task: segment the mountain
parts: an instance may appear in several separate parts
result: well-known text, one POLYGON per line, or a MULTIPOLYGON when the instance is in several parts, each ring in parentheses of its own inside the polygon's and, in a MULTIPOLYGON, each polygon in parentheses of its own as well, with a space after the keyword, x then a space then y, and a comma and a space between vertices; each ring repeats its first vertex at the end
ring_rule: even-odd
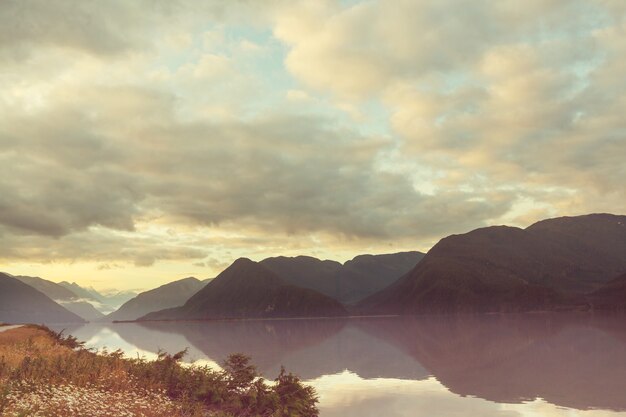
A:
POLYGON ((104 309, 110 310, 105 314, 109 314, 113 311, 118 309, 125 303, 138 295, 139 291, 129 290, 120 291, 112 290, 105 292, 100 292, 100 294, 103 299, 104 309))
POLYGON ((62 323, 83 322, 83 319, 56 303, 44 294, 19 280, 4 273, 0 273, 0 322, 15 323, 62 323))
POLYGON ((587 216, 565 217, 541 221, 525 229, 503 226, 496 226, 478 229, 465 234, 446 237, 434 246, 414 269, 390 286, 360 302, 358 308, 369 313, 406 314, 505 311, 526 311, 561 307, 568 308, 585 303, 583 294, 596 290, 612 278, 626 271, 626 216, 606 214, 592 214, 587 216))
POLYGON ((115 291, 106 293, 102 293, 90 287, 86 288, 81 286, 74 282, 61 281, 59 284, 69 289, 80 297, 91 302, 99 311, 105 314, 109 314, 116 310, 123 304, 137 295, 138 293, 134 291, 115 291))
POLYGON ((13 276, 16 278, 43 293, 53 300, 66 300, 77 299, 79 298, 74 292, 54 282, 37 277, 21 276, 13 276))
POLYGON ((375 255, 359 255, 343 264, 342 281, 351 283, 351 292, 352 296, 350 302, 358 301, 383 289, 397 280, 402 276, 414 268, 426 254, 416 251, 387 254, 375 255))
POLYGON ((356 302, 388 286, 410 270, 423 258, 424 254, 419 251, 379 255, 361 255, 343 264, 335 261, 323 260, 307 256, 287 257, 282 256, 264 259, 260 263, 275 273, 284 280, 290 284, 315 290, 347 304, 356 302))
POLYGON ((597 290, 590 294, 589 298, 590 302, 594 309, 626 310, 626 272, 605 284, 597 290))
POLYGON ((106 316, 97 309, 90 303, 86 301, 68 301, 58 300, 57 303, 73 313, 79 316, 87 321, 97 321, 106 316))
POLYGON ((290 257, 280 256, 265 259, 259 262, 262 265, 290 284, 305 288, 313 289, 317 291, 337 299, 342 295, 338 280, 339 275, 342 268, 342 264, 338 262, 329 260, 322 260, 308 256, 304 256, 290 257))
POLYGON ((169 283, 149 291, 141 293, 125 303, 116 311, 110 314, 106 318, 107 321, 122 320, 134 320, 152 312, 175 307, 182 306, 186 301, 203 287, 206 283, 195 278, 191 277, 169 283))
POLYGON ((82 299, 71 290, 57 283, 37 277, 19 276, 14 277, 41 292, 68 310, 86 320, 91 321, 97 320, 105 316, 100 312, 90 303, 82 299))
POLYGON ((103 296, 96 291, 95 289, 91 288, 85 288, 79 285, 75 282, 62 281, 58 284, 68 289, 81 298, 88 299, 92 301, 101 302, 103 301, 103 296))
POLYGON ((181 307, 164 310, 146 315, 140 320, 199 319, 230 318, 314 317, 335 316, 345 315, 346 311, 339 302, 314 290, 301 288, 288 284, 274 273, 262 265, 245 258, 240 258, 193 296, 181 307))

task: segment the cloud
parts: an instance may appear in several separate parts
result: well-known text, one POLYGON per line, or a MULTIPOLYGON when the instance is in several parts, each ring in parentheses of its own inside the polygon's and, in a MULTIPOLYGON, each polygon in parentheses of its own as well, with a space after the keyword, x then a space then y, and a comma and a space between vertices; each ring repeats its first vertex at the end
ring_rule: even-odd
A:
POLYGON ((0 136, 6 158, 2 167, 10 181, 3 183, 1 222, 7 226, 28 232, 59 236, 95 226, 131 231, 136 220, 154 213, 179 221, 205 225, 232 223, 255 226, 267 231, 294 233, 324 231, 353 236, 390 238, 412 233, 420 225, 424 234, 432 233, 424 220, 431 214, 420 207, 451 213, 457 210, 473 218, 489 211, 484 203, 468 201, 461 193, 426 198, 416 191, 405 176, 378 171, 375 166, 380 151, 390 145, 387 140, 363 136, 349 129, 333 128, 330 121, 314 117, 277 115, 246 122, 241 121, 220 123, 182 122, 175 117, 174 103, 170 98, 143 89, 82 89, 79 101, 71 93, 66 103, 59 99, 52 110, 13 120, 5 117, 0 136), (148 115, 137 120, 132 114, 148 115), (456 199, 459 207, 452 207, 456 199))
POLYGON ((209 1, 199 4, 192 0, 169 1, 157 0, 141 0, 130 2, 115 0, 104 2, 85 2, 78 0, 60 0, 52 4, 44 0, 27 0, 18 2, 3 2, 0 12, 0 59, 26 60, 42 50, 52 49, 64 51, 68 49, 88 54, 105 56, 109 58, 113 55, 132 53, 139 51, 151 51, 162 38, 168 40, 171 46, 180 47, 189 44, 189 33, 210 23, 234 21, 247 14, 256 13, 256 8, 243 2, 226 7, 221 1, 209 1))
POLYGON ((13 57, 17 58, 29 56, 33 46, 41 47, 70 48, 102 54, 112 54, 124 51, 134 43, 137 34, 123 30, 124 26, 140 16, 141 11, 138 7, 122 2, 112 2, 106 5, 97 3, 89 4, 77 1, 60 1, 53 5, 45 1, 32 0, 21 2, 7 2, 2 5, 2 13, 0 13, 0 45, 3 51, 10 52, 13 57))
POLYGON ((389 113, 391 127, 402 143, 401 159, 417 171, 431 172, 428 188, 436 190, 485 190, 510 192, 512 207, 537 196, 536 205, 550 203, 552 215, 615 210, 626 202, 626 193, 618 182, 626 172, 619 158, 626 153, 624 114, 624 40, 624 7, 613 1, 582 1, 539 0, 526 2, 472 2, 458 9, 458 2, 445 1, 399 2, 367 2, 341 6, 333 2, 287 5, 276 13, 274 34, 290 48, 285 63, 292 74, 309 86, 332 94, 340 103, 350 99, 356 106, 378 99, 389 113))
POLYGON ((305 91, 299 90, 288 90, 286 96, 288 101, 303 101, 310 100, 311 98, 305 91))
POLYGON ((623 82, 626 20, 621 2, 544 0, 467 3, 461 11, 458 1, 338 2, 272 2, 262 7, 250 2, 100 2, 59 1, 55 5, 33 0, 0 4, 0 92, 0 240, 3 260, 84 260, 102 265, 150 266, 161 260, 177 260, 219 268, 225 259, 249 253, 260 256, 270 250, 330 254, 389 248, 426 248, 441 236, 504 221, 527 222, 545 215, 617 210, 626 200, 620 178, 624 178, 626 86, 623 82))
POLYGON ((184 242, 168 240, 147 231, 143 233, 120 233, 101 228, 95 228, 81 232, 76 232, 60 238, 52 238, 40 235, 15 235, 0 226, 0 239, 3 243, 3 250, 0 256, 0 260, 5 262, 14 261, 30 261, 44 263, 60 263, 93 262, 98 264, 97 270, 104 270, 121 267, 118 262, 125 262, 140 267, 152 266, 156 262, 162 260, 197 260, 206 257, 207 253, 206 249, 195 247, 184 242))

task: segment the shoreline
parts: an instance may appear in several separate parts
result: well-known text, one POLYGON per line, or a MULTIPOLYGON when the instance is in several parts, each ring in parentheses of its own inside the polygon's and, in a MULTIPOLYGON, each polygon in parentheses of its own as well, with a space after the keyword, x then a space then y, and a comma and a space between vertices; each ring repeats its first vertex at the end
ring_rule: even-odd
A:
POLYGON ((505 316, 526 316, 549 315, 566 315, 607 316, 626 315, 626 311, 603 309, 556 309, 554 310, 543 310, 499 312, 450 313, 397 314, 373 315, 356 315, 323 317, 280 317, 264 318, 260 317, 240 318, 218 318, 196 319, 169 319, 147 320, 118 320, 110 322, 100 321, 92 322, 95 323, 123 324, 130 323, 140 324, 143 323, 188 323, 236 322, 259 321, 291 321, 314 320, 348 320, 397 318, 448 317, 505 316))

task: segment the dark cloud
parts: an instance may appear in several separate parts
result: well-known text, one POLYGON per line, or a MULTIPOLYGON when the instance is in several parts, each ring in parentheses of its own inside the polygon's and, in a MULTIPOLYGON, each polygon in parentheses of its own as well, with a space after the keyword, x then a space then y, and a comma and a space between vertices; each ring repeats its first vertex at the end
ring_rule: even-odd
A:
POLYGON ((44 0, 30 0, 16 1, 11 0, 0 3, 0 58, 22 61, 46 49, 70 49, 89 54, 106 56, 117 55, 135 51, 144 51, 152 49, 157 34, 161 31, 183 27, 187 30, 206 23, 225 19, 240 7, 235 4, 228 8, 219 1, 196 2, 192 0, 138 0, 134 1, 114 0, 103 1, 63 0, 52 2, 44 0))
POLYGON ((0 50, 6 53, 5 57, 24 58, 35 52, 34 47, 72 48, 96 54, 113 54, 125 51, 136 41, 137 33, 126 28, 132 27, 131 23, 140 21, 142 15, 139 3, 115 1, 105 2, 62 0, 54 3, 43 0, 28 0, 24 1, 5 1, 0 7, 0 50))
POLYGON ((0 261, 29 261, 46 263, 57 262, 65 263, 81 262, 94 262, 99 263, 99 270, 115 268, 120 268, 119 262, 130 263, 140 267, 150 266, 160 260, 199 260, 207 256, 208 251, 178 242, 173 242, 158 236, 131 234, 120 234, 104 229, 100 229, 77 232, 58 238, 39 235, 15 235, 5 228, 0 227, 0 240, 4 246, 0 254, 0 261))
POLYGON ((406 176, 383 172, 375 168, 380 151, 391 145, 388 141, 372 139, 332 125, 330 120, 306 116, 278 116, 248 122, 208 123, 184 123, 174 117, 174 106, 167 96, 154 95, 151 91, 114 89, 96 92, 86 91, 80 96, 90 98, 87 102, 71 100, 66 106, 25 118, 4 118, 0 134, 4 163, 1 169, 9 180, 2 183, 2 223, 13 228, 56 236, 98 225, 121 230, 132 230, 134 221, 155 211, 176 221, 206 225, 219 225, 226 222, 257 226, 269 232, 292 233, 323 231, 357 237, 391 238, 419 233, 427 236, 441 231, 431 219, 432 211, 476 223, 507 209, 505 205, 476 201, 474 196, 456 192, 427 197, 416 191, 406 176), (135 120, 133 114, 148 115, 135 120))

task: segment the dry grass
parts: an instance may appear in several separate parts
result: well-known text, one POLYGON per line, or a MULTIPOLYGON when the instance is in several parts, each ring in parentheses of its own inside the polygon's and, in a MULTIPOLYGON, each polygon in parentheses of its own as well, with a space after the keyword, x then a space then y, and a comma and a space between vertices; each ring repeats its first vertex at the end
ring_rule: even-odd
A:
POLYGON ((8 417, 75 417, 124 416, 133 417, 267 416, 282 417, 317 417, 315 392, 309 387, 302 385, 296 376, 282 372, 272 386, 258 376, 255 369, 244 355, 233 355, 225 362, 225 371, 218 372, 205 367, 183 367, 178 363, 185 353, 173 355, 162 353, 156 361, 124 358, 121 351, 95 353, 84 348, 74 338, 61 336, 41 326, 27 326, 0 333, 0 415, 8 417))
POLYGON ((17 367, 23 360, 27 356, 35 356, 45 354, 46 357, 54 357, 71 354, 72 350, 56 342, 45 330, 29 326, 17 328, 0 333, 0 356, 7 365, 13 367, 17 367))

